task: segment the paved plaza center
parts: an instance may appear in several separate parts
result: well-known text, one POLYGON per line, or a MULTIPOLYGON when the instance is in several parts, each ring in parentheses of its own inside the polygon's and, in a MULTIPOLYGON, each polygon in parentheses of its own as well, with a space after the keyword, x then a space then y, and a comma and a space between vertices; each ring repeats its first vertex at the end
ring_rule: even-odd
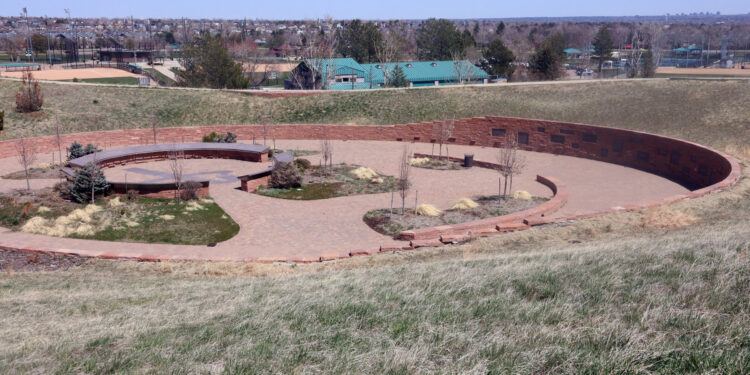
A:
MULTIPOLYGON (((211 181, 210 195, 240 226, 240 232, 234 237, 213 247, 157 244, 122 243, 50 237, 6 230, 2 233, 2 243, 78 250, 88 254, 115 254, 125 257, 137 257, 143 254, 154 254, 182 259, 211 259, 234 260, 265 259, 308 259, 360 249, 403 246, 409 244, 377 233, 363 222, 362 216, 370 210, 390 207, 391 193, 358 195, 311 201, 283 200, 240 191, 237 176, 263 170, 272 164, 222 159, 189 159, 184 161, 186 179, 207 179, 211 181)), ((568 202, 553 215, 567 216, 658 200, 689 191, 677 183, 649 173, 618 165, 573 157, 523 151, 526 167, 514 180, 513 190, 525 190, 536 196, 551 197, 553 193, 548 187, 536 181, 536 175, 553 177, 565 182, 569 192, 568 202)), ((412 208, 418 195, 418 203, 430 203, 444 210, 459 198, 498 194, 498 176, 496 171, 476 167, 462 170, 436 170, 412 168, 413 188, 406 205, 412 208)), ((369 167, 383 175, 397 176, 400 157, 405 146, 412 152, 432 154, 432 144, 376 141, 333 141, 333 162, 353 164, 369 167)), ((171 174, 168 160, 131 164, 104 169, 108 179, 138 182, 170 182, 171 174)), ((496 162, 497 148, 452 145, 442 151, 453 157, 462 157, 466 153, 474 154, 475 160, 496 162)), ((277 149, 318 151, 321 142, 312 140, 277 140, 277 149)), ((20 169, 15 158, 0 159, 0 171, 8 172, 20 169)), ((18 180, 0 180, 0 189, 5 190, 21 187, 18 180)), ((34 180, 34 187, 52 186, 58 180, 34 180)), ((305 156, 314 166, 320 162, 320 155, 305 156)))

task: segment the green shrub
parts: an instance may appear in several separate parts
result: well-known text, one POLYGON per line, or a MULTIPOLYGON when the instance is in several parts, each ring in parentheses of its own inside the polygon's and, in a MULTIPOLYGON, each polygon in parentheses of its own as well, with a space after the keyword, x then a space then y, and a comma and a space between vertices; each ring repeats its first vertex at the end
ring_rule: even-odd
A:
POLYGON ((185 182, 182 187, 181 195, 183 200, 190 200, 198 198, 197 192, 202 186, 200 182, 191 180, 185 182))
POLYGON ((109 189, 109 185, 101 169, 95 163, 88 163, 82 168, 76 171, 75 179, 70 189, 70 195, 74 201, 81 203, 90 201, 92 196, 92 183, 94 196, 99 195, 106 194, 109 189))
POLYGON ((102 150, 97 148, 97 147, 90 143, 85 146, 85 147, 80 144, 76 141, 74 141, 69 148, 66 148, 68 155, 68 160, 74 159, 97 152, 101 152, 102 150))
POLYGON ((0 130, 1 132, 4 128, 4 117, 5 113, 4 111, 0 111, 0 130))
POLYGON ((210 134, 206 135, 203 136, 202 141, 208 143, 215 142, 215 140, 220 136, 215 132, 211 132, 210 134))
POLYGON ((302 178, 296 166, 291 163, 277 163, 269 179, 269 187, 280 189, 288 189, 301 186, 302 178))
POLYGON ((305 159, 295 159, 293 163, 300 171, 304 171, 310 168, 311 167, 311 163, 309 160, 305 159))
POLYGON ((208 143, 213 143, 211 142, 220 143, 237 143, 237 136, 231 132, 227 132, 226 135, 217 134, 216 132, 212 132, 209 134, 203 136, 202 141, 208 143))

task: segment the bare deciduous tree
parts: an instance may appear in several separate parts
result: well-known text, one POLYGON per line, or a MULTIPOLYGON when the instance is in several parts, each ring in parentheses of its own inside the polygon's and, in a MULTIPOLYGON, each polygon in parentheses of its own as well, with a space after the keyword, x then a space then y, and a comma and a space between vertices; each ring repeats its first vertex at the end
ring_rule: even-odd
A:
POLYGON ((264 118, 262 124, 262 130, 264 142, 263 144, 266 145, 267 138, 269 134, 271 129, 271 125, 268 123, 267 119, 264 118))
POLYGON ((436 123, 433 127, 433 137, 438 141, 439 145, 439 159, 443 158, 442 157, 442 152, 444 142, 445 143, 452 137, 455 126, 455 118, 451 120, 446 120, 436 123))
POLYGON ((525 161, 522 155, 519 154, 518 149, 518 141, 517 134, 513 132, 509 132, 505 137, 505 141, 498 151, 497 160, 499 167, 498 171, 500 174, 503 181, 499 180, 499 194, 503 199, 507 199, 507 194, 508 190, 512 190, 512 186, 513 176, 521 173, 525 165, 525 161))
POLYGON ((465 62, 466 55, 458 52, 453 52, 451 55, 453 66, 453 70, 456 76, 456 82, 459 84, 469 83, 471 81, 474 70, 474 65, 470 63, 465 62))
POLYGON ((323 174, 327 176, 329 163, 332 169, 333 164, 332 159, 333 150, 333 146, 328 136, 327 131, 324 138, 321 142, 321 156, 323 160, 323 174))
POLYGON ((402 214, 406 213, 405 212, 405 202, 411 187, 410 175, 411 167, 411 153, 407 145, 405 145, 402 154, 399 164, 399 179, 397 182, 397 186, 402 202, 402 214))
POLYGON ((27 187, 27 191, 31 190, 30 189, 30 181, 29 170, 30 168, 36 160, 37 148, 37 144, 32 141, 24 138, 17 141, 15 146, 17 154, 16 156, 18 161, 24 169, 26 179, 27 187))
POLYGON ((243 70, 248 73, 248 77, 250 80, 250 86, 255 87, 259 86, 265 82, 269 77, 273 66, 265 58, 263 50, 259 49, 257 45, 250 39, 246 39, 229 45, 229 52, 235 59, 241 61, 243 66, 243 70))
POLYGON ((384 87, 388 87, 390 85, 391 77, 391 66, 395 61, 399 53, 398 48, 397 37, 393 32, 389 32, 383 36, 383 40, 376 48, 376 56, 382 67, 384 82, 384 87))
POLYGON ((309 72, 300 69, 299 67, 292 70, 290 77, 295 86, 302 89, 327 89, 330 82, 335 77, 336 68, 333 59, 335 56, 337 39, 335 33, 325 36, 321 36, 314 32, 307 35, 308 41, 308 46, 301 54, 307 68, 309 72))
MULTIPOLYGON (((92 173, 91 180, 91 204, 95 204, 95 196, 96 184, 94 181, 94 177, 92 173)), ((93 160, 93 165, 97 165, 98 148, 94 147, 93 160)))
POLYGON ((153 136, 153 143, 156 144, 157 144, 157 122, 158 124, 157 116, 153 116, 151 120, 151 125, 153 136))
POLYGON ((55 123, 56 133, 56 141, 58 146, 59 160, 61 166, 63 165, 62 152, 61 153, 62 148, 61 139, 61 132, 60 125, 59 121, 55 123))
POLYGON ((175 148, 169 152, 170 169, 172 173, 173 181, 176 187, 176 196, 178 203, 181 203, 181 190, 183 181, 184 163, 184 151, 175 148))

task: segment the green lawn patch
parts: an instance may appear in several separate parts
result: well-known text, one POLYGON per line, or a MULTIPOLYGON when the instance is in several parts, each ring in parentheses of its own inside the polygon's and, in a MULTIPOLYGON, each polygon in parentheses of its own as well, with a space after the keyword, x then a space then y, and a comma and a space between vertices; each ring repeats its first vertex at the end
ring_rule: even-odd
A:
POLYGON ((305 150, 291 149, 287 150, 279 149, 274 149, 273 152, 275 154, 286 152, 289 152, 292 156, 296 158, 298 157, 314 155, 318 154, 321 152, 318 150, 305 150))
POLYGON ((144 70, 149 72, 155 76, 157 78, 163 82, 168 85, 172 85, 176 82, 171 78, 154 68, 145 68, 144 70))
MULTIPOLYGON (((92 83, 110 84, 125 85, 138 85, 138 78, 134 77, 112 77, 110 78, 97 78, 83 79, 79 79, 75 82, 92 83)), ((74 80, 66 80, 70 82, 74 80)))
POLYGON ((286 189, 275 189, 271 188, 265 189, 259 189, 255 192, 261 195, 277 198, 299 200, 311 200, 326 199, 341 196, 337 193, 344 183, 312 183, 310 184, 304 184, 298 188, 286 189))
POLYGON ((168 199, 140 198, 133 209, 130 205, 122 211, 124 215, 135 211, 135 221, 138 226, 110 226, 103 230, 97 232, 92 236, 79 236, 85 238, 110 241, 181 244, 188 245, 203 245, 220 242, 230 239, 239 232, 239 225, 233 220, 213 201, 203 200, 184 202, 177 204, 175 200, 168 199), (191 204, 198 204, 201 208, 190 211, 191 204))
POLYGON ((287 189, 270 188, 263 186, 259 187, 255 192, 257 194, 276 198, 298 200, 315 200, 354 195, 383 193, 397 190, 397 179, 391 176, 378 175, 375 179, 359 178, 351 172, 361 167, 355 165, 339 164, 327 169, 326 175, 320 166, 313 166, 302 172, 303 183, 299 187, 287 189))
POLYGON ((94 205, 84 205, 72 203, 56 198, 49 193, 52 198, 36 197, 32 199, 5 195, 0 197, 0 225, 27 232, 55 236, 109 241, 203 245, 225 241, 238 233, 240 227, 211 199, 184 201, 179 204, 173 199, 140 198, 135 201, 122 200, 118 198, 99 198, 94 205))

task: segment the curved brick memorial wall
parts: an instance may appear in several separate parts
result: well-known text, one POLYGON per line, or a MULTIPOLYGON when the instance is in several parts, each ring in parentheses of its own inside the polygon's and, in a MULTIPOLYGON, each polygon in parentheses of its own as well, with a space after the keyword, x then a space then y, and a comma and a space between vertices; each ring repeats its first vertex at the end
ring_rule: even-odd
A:
MULTIPOLYGON (((717 184, 726 187, 739 177, 739 166, 734 159, 722 153, 697 144, 673 138, 629 130, 562 122, 490 116, 455 120, 455 128, 448 144, 472 145, 490 147, 501 147, 507 134, 517 134, 520 148, 524 150, 572 156, 619 164, 659 175, 677 182, 691 190, 699 190, 717 184)), ((422 142, 435 142, 433 131, 438 122, 423 122, 389 126, 378 125, 364 126, 330 125, 273 125, 271 132, 276 139, 321 139, 325 137, 336 140, 360 140, 422 142)), ((262 127, 258 125, 227 125, 157 129, 157 143, 198 142, 209 132, 233 132, 241 139, 246 140, 262 137, 262 127)), ((61 136, 64 145, 77 141, 81 143, 92 143, 102 147, 147 145, 154 138, 151 129, 128 129, 124 130, 66 134, 61 136)), ((36 137, 40 152, 55 152, 58 147, 54 136, 36 137)), ((14 140, 0 141, 0 158, 15 156, 14 140)))

